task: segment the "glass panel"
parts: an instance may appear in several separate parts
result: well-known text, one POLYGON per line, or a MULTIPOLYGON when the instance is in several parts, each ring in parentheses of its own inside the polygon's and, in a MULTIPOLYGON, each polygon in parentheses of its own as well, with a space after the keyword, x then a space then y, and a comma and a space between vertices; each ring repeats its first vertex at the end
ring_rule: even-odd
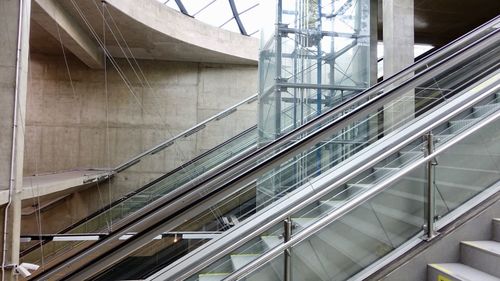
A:
MULTIPOLYGON (((266 35, 262 41, 266 48, 261 48, 261 56, 267 57, 271 48, 275 49, 277 68, 273 74, 275 86, 272 91, 263 91, 269 87, 261 85, 261 102, 270 104, 261 107, 266 113, 268 108, 274 112, 268 118, 260 120, 261 142, 265 142, 273 139, 286 132, 288 125, 299 126, 312 116, 318 115, 326 109, 336 104, 342 100, 341 96, 347 96, 367 88, 369 84, 369 32, 368 28, 369 16, 369 2, 364 0, 341 4, 341 1, 290 1, 283 1, 283 7, 278 13, 278 20, 274 26, 279 26, 280 34, 271 40, 275 41, 274 45, 267 44, 271 37, 266 35), (282 113, 293 106, 293 118, 282 113)), ((267 79, 260 82, 267 85, 267 79)))
POLYGON ((223 23, 233 17, 233 15, 228 1, 221 0, 217 0, 205 9, 196 15, 196 19, 217 27, 221 26, 223 23))
MULTIPOLYGON (((182 0, 182 2, 187 11, 188 11, 189 15, 193 15, 195 14, 202 9, 207 5, 214 0, 198 0, 194 1, 190 0, 182 0)), ((174 0, 170 0, 170 2, 175 2, 174 0)))
MULTIPOLYGON (((434 182, 438 197, 443 198, 443 203, 446 208, 436 210, 436 218, 441 217, 459 206, 488 187, 498 182, 500 178, 500 149, 498 132, 500 128, 500 121, 497 120, 483 128, 479 131, 449 148, 437 158, 437 164, 434 168, 435 177, 434 182)), ((450 139, 444 137, 451 133, 455 134, 471 126, 481 118, 495 111, 500 109, 500 101, 497 95, 495 98, 488 102, 475 106, 471 113, 462 119, 450 122, 448 129, 442 131, 447 134, 442 134, 443 141, 436 143, 437 148, 446 143, 450 139)))
MULTIPOLYGON (((171 8, 176 10, 176 11, 180 12, 180 10, 175 1, 173 0, 168 0, 170 1, 165 1, 167 6, 171 8)), ((163 0, 157 0, 161 2, 163 0)))
POLYGON ((254 37, 260 38, 259 30, 261 30, 263 24, 262 19, 267 16, 269 18, 273 18, 274 15, 268 11, 266 11, 262 8, 262 4, 259 4, 259 2, 254 0, 244 1, 252 5, 241 5, 245 8, 241 8, 238 0, 234 2, 237 4, 238 12, 240 12, 240 18, 243 23, 248 34, 254 37), (255 7, 254 5, 259 5, 255 7))
POLYGON ((263 266, 257 270, 253 272, 248 276, 240 280, 251 281, 272 281, 283 280, 283 272, 284 256, 280 255, 268 262, 263 266))

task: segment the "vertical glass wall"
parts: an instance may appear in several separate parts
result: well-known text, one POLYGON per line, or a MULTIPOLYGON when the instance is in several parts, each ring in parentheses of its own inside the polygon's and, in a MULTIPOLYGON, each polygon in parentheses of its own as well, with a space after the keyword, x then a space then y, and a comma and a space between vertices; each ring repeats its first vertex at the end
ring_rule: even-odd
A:
MULTIPOLYGON (((370 11, 369 0, 277 0, 267 1, 264 8, 267 12, 273 11, 275 15, 274 22, 265 23, 261 36, 261 44, 259 70, 259 117, 258 124, 260 145, 272 141, 288 131, 299 126, 345 99, 369 87, 370 63, 369 53, 370 45, 370 11)), ((286 179, 267 179, 258 184, 257 204, 279 197, 280 190, 287 190, 297 179, 310 176, 310 165, 318 166, 314 174, 320 173, 322 159, 331 157, 346 149, 345 145, 338 143, 326 146, 324 150, 311 155, 303 155, 301 164, 285 167, 291 171, 286 179)), ((358 129, 349 138, 351 142, 358 135, 367 135, 358 129)))

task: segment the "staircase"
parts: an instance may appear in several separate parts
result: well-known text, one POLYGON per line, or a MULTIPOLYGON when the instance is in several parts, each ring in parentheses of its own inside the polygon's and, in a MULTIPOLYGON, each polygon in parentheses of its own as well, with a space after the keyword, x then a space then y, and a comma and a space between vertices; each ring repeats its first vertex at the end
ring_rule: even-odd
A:
POLYGON ((493 240, 485 241, 462 241, 460 244, 460 263, 441 263, 428 265, 428 281, 500 281, 500 219, 496 217, 493 221, 493 240))

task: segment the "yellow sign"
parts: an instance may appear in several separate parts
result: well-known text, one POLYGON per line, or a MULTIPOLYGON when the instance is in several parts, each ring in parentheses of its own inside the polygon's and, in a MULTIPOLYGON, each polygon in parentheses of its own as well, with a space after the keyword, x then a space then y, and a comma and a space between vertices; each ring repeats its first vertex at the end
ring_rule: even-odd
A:
POLYGON ((438 275, 438 280, 436 281, 450 281, 452 280, 442 275, 438 275))

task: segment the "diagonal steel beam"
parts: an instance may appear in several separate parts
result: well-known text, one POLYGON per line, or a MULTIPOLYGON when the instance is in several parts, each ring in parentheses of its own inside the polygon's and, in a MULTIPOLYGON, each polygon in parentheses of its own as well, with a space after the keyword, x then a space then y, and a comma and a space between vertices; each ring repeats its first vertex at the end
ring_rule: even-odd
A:
POLYGON ((239 14, 236 7, 234 0, 228 0, 233 14, 234 18, 235 19, 241 34, 244 35, 248 36, 248 34, 244 27, 239 14))
POLYGON ((186 15, 190 16, 188 12, 183 4, 181 0, 175 0, 176 3, 179 8, 179 9, 181 12, 182 13, 186 15))

